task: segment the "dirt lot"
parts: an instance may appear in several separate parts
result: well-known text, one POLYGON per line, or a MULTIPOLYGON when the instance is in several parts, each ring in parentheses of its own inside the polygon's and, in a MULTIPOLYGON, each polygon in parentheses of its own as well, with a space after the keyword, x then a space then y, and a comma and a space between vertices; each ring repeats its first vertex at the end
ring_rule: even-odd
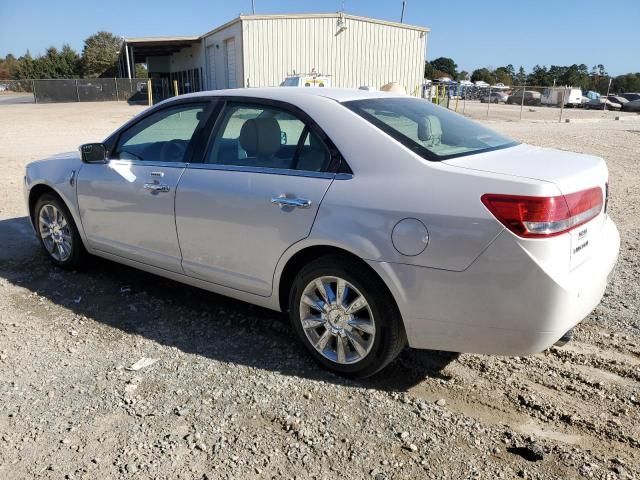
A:
POLYGON ((87 272, 63 272, 52 267, 38 248, 26 219, 21 186, 24 165, 32 159, 76 148, 79 143, 98 140, 141 109, 118 103, 0 106, 0 187, 5 196, 0 211, 0 479, 46 478, 99 479, 121 478, 196 479, 233 478, 372 478, 376 479, 431 478, 640 478, 640 168, 640 119, 576 123, 491 121, 490 126, 524 142, 601 155, 608 161, 612 194, 610 210, 622 233, 622 250, 617 272, 602 304, 579 326, 574 343, 530 357, 516 358, 408 352, 377 377, 363 382, 347 381, 317 369, 294 339, 285 320, 280 315, 98 259, 87 272), (138 372, 125 369, 145 356, 158 361, 138 372))

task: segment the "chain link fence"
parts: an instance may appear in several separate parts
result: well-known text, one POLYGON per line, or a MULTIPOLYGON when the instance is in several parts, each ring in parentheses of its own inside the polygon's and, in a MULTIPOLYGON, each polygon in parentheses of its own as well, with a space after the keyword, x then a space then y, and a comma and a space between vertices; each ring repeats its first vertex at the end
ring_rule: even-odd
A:
POLYGON ((44 79, 22 80, 0 80, 0 103, 39 103, 116 101, 125 101, 132 104, 144 104, 155 103, 174 95, 178 89, 171 85, 168 78, 155 79, 140 78, 136 79, 120 78, 99 78, 95 79, 44 79))
POLYGON ((579 87, 522 85, 516 86, 481 86, 469 84, 424 84, 422 93, 422 97, 456 112, 475 119, 482 120, 488 119, 513 121, 518 120, 569 121, 573 119, 594 118, 617 115, 634 115, 634 113, 624 111, 624 99, 618 99, 613 95, 605 95, 599 96, 583 91, 579 87))

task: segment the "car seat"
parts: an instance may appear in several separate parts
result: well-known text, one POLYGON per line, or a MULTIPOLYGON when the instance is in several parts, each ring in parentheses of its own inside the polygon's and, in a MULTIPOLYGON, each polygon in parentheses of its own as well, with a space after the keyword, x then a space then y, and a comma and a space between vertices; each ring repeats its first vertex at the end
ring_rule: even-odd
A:
POLYGON ((256 159, 252 162, 244 161, 243 164, 253 164, 257 166, 271 168, 287 168, 283 160, 276 157, 275 154, 281 149, 281 130, 278 121, 272 117, 266 117, 262 118, 258 117, 246 121, 241 127, 239 139, 240 145, 247 155, 247 160, 256 159))

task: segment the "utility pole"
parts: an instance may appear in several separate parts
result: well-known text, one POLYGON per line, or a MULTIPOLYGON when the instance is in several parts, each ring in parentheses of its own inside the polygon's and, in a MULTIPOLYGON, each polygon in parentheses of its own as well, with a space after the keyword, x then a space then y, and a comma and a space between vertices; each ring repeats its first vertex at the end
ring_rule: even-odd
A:
POLYGON ((405 12, 406 0, 403 0, 402 3, 402 7, 401 14, 400 23, 403 23, 404 13, 405 12))

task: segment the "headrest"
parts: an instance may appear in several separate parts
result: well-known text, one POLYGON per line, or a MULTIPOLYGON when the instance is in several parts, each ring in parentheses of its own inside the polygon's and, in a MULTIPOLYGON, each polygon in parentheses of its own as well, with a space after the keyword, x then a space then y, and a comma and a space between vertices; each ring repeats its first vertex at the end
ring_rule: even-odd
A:
POLYGON ((430 146, 441 144, 442 134, 442 130, 439 118, 433 115, 427 115, 418 122, 418 138, 430 146))
POLYGON ((281 148, 281 131, 278 123, 276 119, 272 117, 249 119, 242 126, 239 137, 240 145, 250 156, 267 156, 275 154, 281 148))

